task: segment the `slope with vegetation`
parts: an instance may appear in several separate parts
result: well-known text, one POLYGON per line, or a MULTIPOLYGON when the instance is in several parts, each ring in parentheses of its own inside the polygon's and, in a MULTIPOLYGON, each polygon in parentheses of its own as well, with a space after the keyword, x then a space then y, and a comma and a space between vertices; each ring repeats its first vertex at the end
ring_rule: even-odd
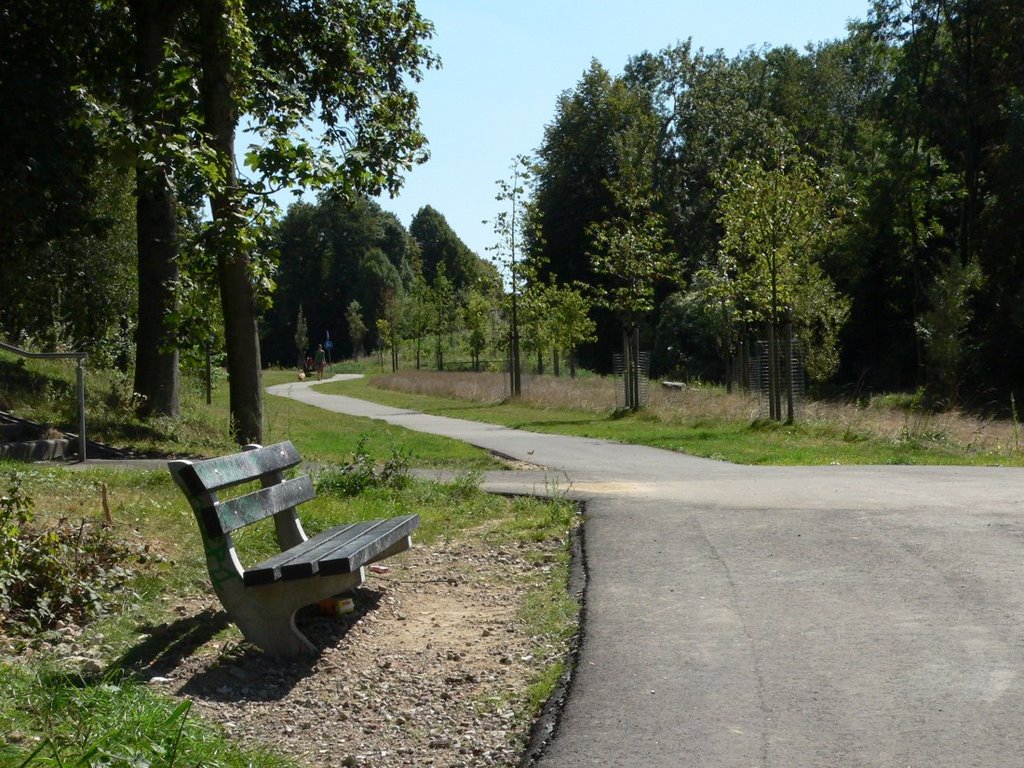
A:
MULTIPOLYGON (((226 621, 211 591, 193 515, 163 466, 153 470, 0 464, 0 763, 7 765, 121 764, 234 766, 357 764, 369 754, 391 754, 394 763, 375 757, 373 765, 403 765, 469 748, 512 762, 523 748, 533 717, 560 677, 574 630, 578 605, 568 592, 569 530, 577 524, 577 508, 569 502, 495 498, 478 490, 475 472, 499 464, 476 449, 302 406, 289 400, 270 397, 268 410, 270 439, 292 439, 310 462, 319 498, 303 507, 310 532, 349 520, 386 516, 415 508, 423 520, 413 549, 356 594, 357 612, 337 620, 302 614, 324 650, 318 663, 267 666, 226 621), (380 702, 342 716, 354 699, 349 688, 331 684, 340 665, 363 681, 360 695, 380 702), (449 467, 459 474, 450 485, 416 480, 407 471, 412 466, 449 467), (479 736, 468 742, 460 719, 431 716, 424 707, 442 708, 478 723, 479 736), (414 637, 431 637, 435 653, 406 653, 414 637), (388 692, 397 677, 416 698, 401 704, 388 692), (480 624, 465 619, 465 601, 479 601, 480 624), (282 712, 289 712, 285 734, 297 737, 282 740, 282 712), (406 636, 398 646, 381 641, 406 636)), ((110 395, 99 373, 89 376, 98 434, 109 440, 133 434, 137 450, 213 455, 232 449, 227 398, 222 382, 206 407, 201 388, 186 380, 182 418, 142 427, 136 416, 102 404, 110 395)), ((3 378, 5 406, 59 426, 64 420, 62 396, 74 371, 52 363, 2 361, 21 375, 3 378)), ((272 551, 272 530, 264 528, 245 538, 244 549, 257 558, 272 551)), ((271 383, 295 380, 292 372, 266 372, 271 383)))

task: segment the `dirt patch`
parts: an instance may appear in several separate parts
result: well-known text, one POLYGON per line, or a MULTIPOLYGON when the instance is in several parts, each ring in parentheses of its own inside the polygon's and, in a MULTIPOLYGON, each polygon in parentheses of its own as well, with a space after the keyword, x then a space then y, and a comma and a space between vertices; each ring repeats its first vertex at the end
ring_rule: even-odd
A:
POLYGON ((388 560, 389 573, 371 575, 365 587, 356 593, 354 614, 327 618, 310 611, 300 615, 299 626, 323 652, 314 661, 274 663, 244 643, 209 639, 226 622, 217 602, 178 605, 181 621, 155 628, 141 643, 135 661, 144 680, 157 689, 193 700, 194 710, 218 725, 240 743, 261 744, 312 766, 517 766, 525 747, 532 716, 525 689, 549 661, 560 658, 562 650, 529 636, 518 614, 526 593, 549 566, 517 545, 488 546, 485 541, 420 547, 388 560))

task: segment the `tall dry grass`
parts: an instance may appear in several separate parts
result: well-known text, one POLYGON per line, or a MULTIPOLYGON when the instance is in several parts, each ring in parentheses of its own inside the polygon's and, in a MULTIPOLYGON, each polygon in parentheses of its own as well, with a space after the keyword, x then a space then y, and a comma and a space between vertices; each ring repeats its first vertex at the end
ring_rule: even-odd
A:
MULTIPOLYGON (((877 399, 865 405, 831 401, 807 401, 802 408, 801 422, 825 427, 843 435, 853 435, 891 440, 943 443, 969 451, 1019 454, 1022 448, 1020 428, 1014 421, 982 418, 958 411, 936 413, 885 406, 877 399)), ((712 386, 695 386, 682 389, 666 389, 652 382, 646 414, 663 422, 684 425, 735 422, 751 422, 759 417, 757 397, 712 386)), ((375 378, 375 384, 383 388, 418 394, 453 398, 496 405, 508 399, 507 377, 500 373, 400 371, 375 378)), ((593 413, 609 413, 616 407, 615 380, 607 377, 570 378, 547 376, 524 376, 521 402, 532 407, 576 410, 593 413)))

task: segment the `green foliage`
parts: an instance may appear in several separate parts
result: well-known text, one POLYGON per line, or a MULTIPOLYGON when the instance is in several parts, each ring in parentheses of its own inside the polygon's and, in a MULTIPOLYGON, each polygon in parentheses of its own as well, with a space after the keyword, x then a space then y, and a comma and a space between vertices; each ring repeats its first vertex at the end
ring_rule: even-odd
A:
POLYGON ((95 525, 84 520, 76 526, 63 518, 45 529, 32 528, 32 501, 23 489, 23 477, 16 471, 6 475, 6 490, 0 498, 0 613, 4 618, 5 632, 33 633, 55 627, 58 621, 84 624, 104 611, 104 597, 112 590, 123 586, 132 574, 126 564, 141 555, 108 527, 95 525))
POLYGON ((363 344, 367 331, 367 326, 362 316, 362 308, 358 301, 354 300, 348 304, 346 311, 346 321, 348 328, 349 336, 352 342, 353 356, 357 357, 364 351, 363 344))
POLYGON ((458 300, 452 282, 447 278, 443 263, 438 265, 435 277, 430 287, 431 319, 431 329, 435 338, 435 363, 438 370, 444 370, 444 362, 443 353, 445 336, 453 332, 458 315, 458 300))
POLYGON ((0 305, 0 332, 10 341, 40 351, 73 349, 87 351, 95 358, 127 366, 131 359, 122 354, 121 343, 134 328, 136 285, 134 278, 135 236, 133 174, 120 159, 106 157, 83 121, 87 111, 72 87, 91 74, 90 62, 109 50, 110 34, 96 29, 107 16, 99 4, 81 3, 71 7, 64 3, 11 0, 0 13, 0 133, 4 138, 4 150, 0 157, 0 269, 5 277, 5 296, 0 305))
POLYGON ((300 303, 295 328, 294 339, 297 358, 297 367, 303 367, 309 348, 309 341, 307 323, 300 303))
POLYGON ((475 369, 479 369, 481 355, 489 343, 489 331, 491 316, 495 309, 494 304, 486 295, 478 291, 472 291, 468 297, 462 313, 463 324, 468 336, 468 345, 475 369))
POLYGON ((656 338, 656 352, 666 360, 663 368, 675 378, 692 379, 714 379, 721 369, 721 361, 732 353, 734 330, 728 304, 722 300, 717 304, 707 300, 707 296, 699 288, 688 291, 680 291, 670 294, 661 305, 656 338))
POLYGON ((594 241, 590 253, 593 271, 608 283, 598 289, 598 300, 628 324, 632 324, 632 317, 654 309, 655 282, 659 279, 671 279, 675 270, 674 259, 666 250, 667 241, 662 220, 653 210, 654 197, 639 188, 628 189, 615 184, 610 186, 618 213, 610 219, 593 224, 588 231, 594 241))
POLYGON ((444 216, 430 206, 424 206, 414 215, 408 230, 418 245, 424 279, 429 283, 433 281, 438 273, 439 265, 443 265, 445 274, 451 281, 456 292, 462 293, 482 282, 494 281, 488 264, 479 259, 451 228, 444 216))
POLYGON ((376 203, 364 198, 348 200, 325 194, 315 204, 295 203, 273 230, 269 244, 279 257, 274 303, 265 316, 262 348, 266 362, 292 366, 295 346, 294 339, 298 310, 302 308, 310 339, 321 340, 328 331, 336 344, 334 359, 342 359, 354 354, 349 328, 343 314, 339 316, 338 308, 347 308, 354 300, 360 304, 362 321, 369 328, 375 328, 377 319, 398 313, 398 306, 408 303, 414 271, 417 245, 394 215, 384 211, 376 203))
POLYGON ((964 266, 955 258, 939 269, 933 282, 926 294, 930 305, 917 325, 925 347, 929 383, 934 394, 948 405, 956 404, 967 351, 966 335, 972 316, 971 299, 982 283, 982 273, 976 261, 964 266))
POLYGON ((199 718, 190 716, 191 702, 157 696, 140 683, 113 675, 99 681, 84 681, 47 668, 34 673, 17 665, 5 664, 0 666, 0 732, 17 738, 0 740, 0 764, 36 768, 61 768, 65 766, 149 766, 159 768, 202 765, 211 768, 285 768, 294 764, 265 751, 247 750, 235 746, 199 718))
POLYGON ((378 467, 376 462, 366 448, 367 437, 363 434, 359 438, 349 463, 340 467, 330 467, 319 472, 316 477, 316 486, 318 493, 335 493, 344 496, 356 496, 368 489, 377 487, 390 488, 401 488, 408 483, 409 455, 394 447, 390 456, 378 467))
POLYGON ((723 177, 718 212, 723 234, 718 262, 706 277, 708 301, 729 308, 735 321, 769 323, 779 334, 787 310, 792 310, 798 332, 809 354, 807 369, 812 378, 824 379, 836 370, 838 333, 849 312, 849 301, 838 293, 820 265, 821 255, 828 246, 837 221, 822 178, 811 160, 781 141, 778 153, 763 160, 753 159, 731 163, 727 175, 723 177))

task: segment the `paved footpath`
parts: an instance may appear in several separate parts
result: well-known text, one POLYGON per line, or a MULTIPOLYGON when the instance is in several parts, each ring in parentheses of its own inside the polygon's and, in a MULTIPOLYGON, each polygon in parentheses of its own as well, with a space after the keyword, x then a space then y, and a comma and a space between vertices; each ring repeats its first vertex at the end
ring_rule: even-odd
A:
POLYGON ((1024 469, 897 467, 746 467, 600 440, 546 435, 410 412, 314 391, 306 383, 274 386, 269 391, 321 407, 447 436, 547 468, 547 473, 488 473, 489 487, 513 489, 527 483, 564 489, 587 500, 585 543, 588 577, 580 664, 557 733, 540 764, 544 768, 591 766, 790 768, 1024 767, 1024 469))

